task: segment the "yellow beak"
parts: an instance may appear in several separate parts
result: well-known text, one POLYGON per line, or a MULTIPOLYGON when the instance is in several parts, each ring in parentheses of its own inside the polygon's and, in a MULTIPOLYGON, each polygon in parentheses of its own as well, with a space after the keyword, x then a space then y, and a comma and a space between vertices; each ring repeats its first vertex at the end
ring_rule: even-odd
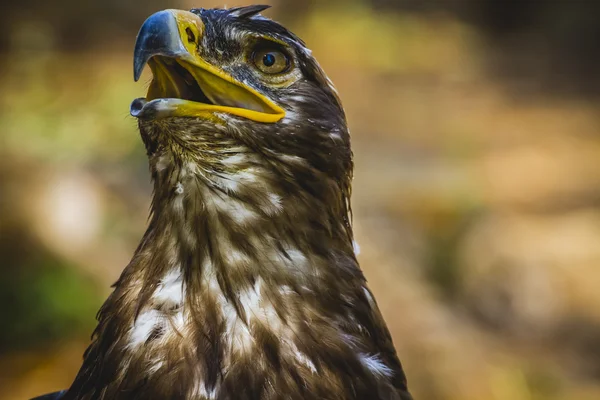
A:
POLYGON ((134 100, 131 106, 131 115, 140 118, 190 117, 213 118, 215 113, 226 113, 262 123, 274 123, 285 117, 285 111, 267 97, 218 68, 208 63, 201 58, 198 51, 204 31, 204 25, 199 16, 190 12, 177 10, 165 10, 154 14, 145 21, 138 34, 134 54, 134 80, 138 80, 146 64, 150 66, 154 76, 146 97, 134 100))

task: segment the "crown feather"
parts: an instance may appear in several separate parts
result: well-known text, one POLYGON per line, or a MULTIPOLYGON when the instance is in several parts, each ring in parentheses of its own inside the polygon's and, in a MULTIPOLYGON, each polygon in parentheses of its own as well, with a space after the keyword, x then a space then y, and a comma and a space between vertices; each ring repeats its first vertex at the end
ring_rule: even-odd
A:
POLYGON ((231 15, 240 18, 249 18, 260 13, 261 12, 271 7, 270 5, 249 5, 251 6, 237 7, 229 9, 229 15, 231 15))

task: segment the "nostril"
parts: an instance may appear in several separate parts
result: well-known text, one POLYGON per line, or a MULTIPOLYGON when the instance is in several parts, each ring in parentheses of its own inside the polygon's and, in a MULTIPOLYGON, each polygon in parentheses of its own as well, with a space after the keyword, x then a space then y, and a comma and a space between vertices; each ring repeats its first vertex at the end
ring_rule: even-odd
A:
POLYGON ((185 29, 187 30, 186 31, 187 37, 189 43, 195 43, 196 41, 196 37, 193 31, 189 27, 185 29))

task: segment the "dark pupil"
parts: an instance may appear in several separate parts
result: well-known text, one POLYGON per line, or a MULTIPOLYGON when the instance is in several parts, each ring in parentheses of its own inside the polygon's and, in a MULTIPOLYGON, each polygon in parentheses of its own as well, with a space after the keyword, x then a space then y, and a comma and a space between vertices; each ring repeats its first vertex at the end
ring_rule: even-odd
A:
POLYGON ((270 67, 274 65, 276 61, 276 60, 275 56, 272 53, 268 53, 264 55, 263 60, 263 64, 268 67, 270 67))

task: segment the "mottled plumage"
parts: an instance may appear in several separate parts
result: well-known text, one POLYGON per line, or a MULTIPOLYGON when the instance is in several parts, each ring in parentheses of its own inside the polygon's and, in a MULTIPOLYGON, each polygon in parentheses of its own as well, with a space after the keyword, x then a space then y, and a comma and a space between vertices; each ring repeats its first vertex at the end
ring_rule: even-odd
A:
POLYGON ((282 26, 257 14, 263 6, 230 9, 192 10, 202 21, 201 36, 186 30, 189 41, 197 40, 198 57, 281 107, 286 113, 278 122, 265 123, 224 112, 205 113, 199 116, 159 116, 151 110, 138 113, 140 132, 147 150, 154 189, 151 217, 148 228, 131 261, 114 286, 114 291, 98 313, 98 324, 76 380, 62 399, 409 399, 405 377, 386 326, 356 260, 350 216, 350 191, 353 166, 349 135, 342 106, 333 86, 301 40, 282 26), (291 56, 292 69, 283 76, 262 76, 248 60, 248 48, 267 41, 291 56))

